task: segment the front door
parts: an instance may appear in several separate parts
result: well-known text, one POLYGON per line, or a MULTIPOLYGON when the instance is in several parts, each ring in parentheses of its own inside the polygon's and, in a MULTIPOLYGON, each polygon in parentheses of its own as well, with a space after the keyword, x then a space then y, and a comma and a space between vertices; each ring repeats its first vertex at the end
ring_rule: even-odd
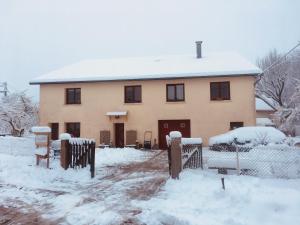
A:
POLYGON ((51 123, 51 140, 58 140, 59 125, 58 123, 51 123))
POLYGON ((159 137, 159 148, 162 149, 167 149, 166 139, 166 135, 167 135, 172 131, 180 131, 183 137, 189 138, 191 136, 190 125, 190 120, 160 120, 158 121, 159 137))
POLYGON ((115 143, 116 147, 123 148, 124 146, 124 123, 115 123, 115 143))

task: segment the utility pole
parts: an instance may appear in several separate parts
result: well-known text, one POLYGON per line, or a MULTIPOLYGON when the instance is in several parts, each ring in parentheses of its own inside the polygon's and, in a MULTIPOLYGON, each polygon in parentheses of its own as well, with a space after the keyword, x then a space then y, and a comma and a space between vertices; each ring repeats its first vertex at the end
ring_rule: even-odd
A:
POLYGON ((0 88, 0 93, 3 93, 5 97, 6 97, 8 93, 7 82, 2 82, 1 84, 0 82, 0 87, 3 87, 2 90, 0 88))

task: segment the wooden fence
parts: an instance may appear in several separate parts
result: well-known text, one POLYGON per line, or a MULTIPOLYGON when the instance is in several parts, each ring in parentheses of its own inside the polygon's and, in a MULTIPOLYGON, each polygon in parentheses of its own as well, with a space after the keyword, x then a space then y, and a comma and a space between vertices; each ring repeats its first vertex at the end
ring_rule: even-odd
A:
POLYGON ((88 165, 90 165, 91 177, 93 178, 95 174, 95 142, 96 141, 87 139, 79 138, 72 138, 68 140, 62 140, 61 155, 61 165, 64 169, 73 168, 83 168, 87 166, 88 165))

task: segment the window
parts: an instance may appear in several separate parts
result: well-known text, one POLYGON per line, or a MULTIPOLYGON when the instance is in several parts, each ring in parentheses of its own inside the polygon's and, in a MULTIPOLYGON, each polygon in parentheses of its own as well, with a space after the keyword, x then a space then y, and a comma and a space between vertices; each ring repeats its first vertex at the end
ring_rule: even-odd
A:
POLYGON ((210 84, 210 88, 211 100, 230 100, 230 82, 211 82, 210 84))
POLYGON ((78 122, 74 122, 76 123, 66 123, 66 132, 70 134, 71 134, 72 137, 80 137, 80 123, 78 122))
POLYGON ((67 88, 66 91, 66 104, 81 104, 81 89, 79 88, 67 88))
POLYGON ((233 130, 237 128, 245 126, 244 125, 244 123, 242 122, 230 122, 230 130, 233 130))
POLYGON ((141 86, 139 85, 135 86, 125 86, 125 103, 140 103, 142 99, 141 98, 141 86))
POLYGON ((166 89, 167 87, 167 101, 170 102, 179 101, 183 101, 185 100, 184 85, 185 84, 167 84, 166 89))

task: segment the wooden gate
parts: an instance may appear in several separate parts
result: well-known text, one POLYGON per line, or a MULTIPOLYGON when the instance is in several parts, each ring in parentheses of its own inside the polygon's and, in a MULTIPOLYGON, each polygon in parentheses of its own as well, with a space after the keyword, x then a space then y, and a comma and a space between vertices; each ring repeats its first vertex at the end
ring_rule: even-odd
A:
POLYGON ((91 177, 93 178, 95 174, 95 142, 96 141, 87 139, 79 138, 72 138, 68 140, 62 140, 61 153, 61 166, 65 169, 70 168, 68 167, 75 168, 83 168, 87 166, 88 165, 90 165, 91 177))

